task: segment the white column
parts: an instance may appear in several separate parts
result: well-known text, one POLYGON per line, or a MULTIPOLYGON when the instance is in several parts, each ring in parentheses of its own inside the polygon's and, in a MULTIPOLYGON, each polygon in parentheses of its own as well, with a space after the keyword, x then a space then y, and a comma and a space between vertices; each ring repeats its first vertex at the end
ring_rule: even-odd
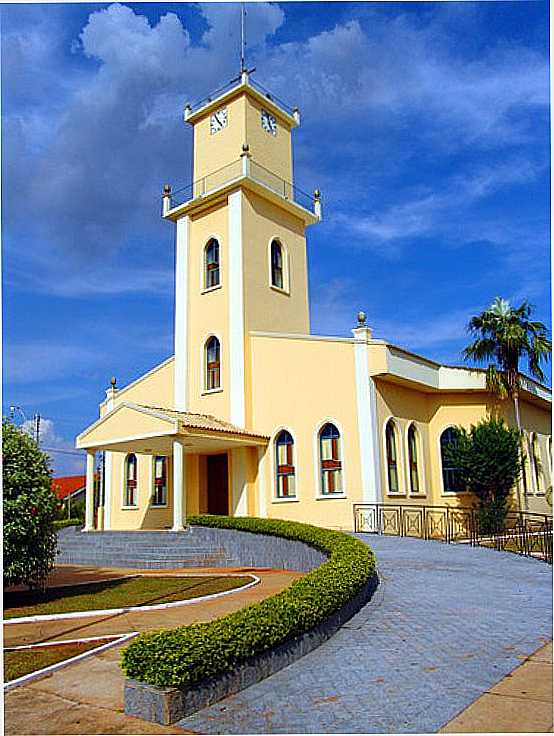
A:
POLYGON ((246 420, 245 414, 246 410, 245 403, 244 326, 243 256, 242 217, 242 190, 231 193, 228 198, 229 228, 229 286, 228 290, 229 300, 229 354, 230 376, 230 421, 240 427, 244 427, 246 420))
POLYGON ((247 491, 247 459, 245 455, 247 448, 236 448, 231 452, 232 473, 231 471, 232 491, 231 495, 233 507, 232 512, 234 516, 248 516, 247 491))
POLYGON ((179 442, 174 440, 173 445, 173 524, 172 531, 182 531, 184 528, 184 521, 186 510, 186 483, 185 478, 186 466, 183 445, 179 442))
POLYGON ((109 530, 111 527, 111 514, 112 492, 113 453, 110 451, 106 451, 104 457, 104 530, 109 530))
POLYGON ((174 372, 174 399, 175 409, 182 411, 187 411, 187 363, 188 329, 187 321, 188 311, 188 261, 189 239, 189 217, 185 216, 177 221, 176 228, 175 288, 175 323, 174 346, 175 355, 174 372))
POLYGON ((376 401, 375 384, 369 375, 368 356, 368 341, 371 337, 371 330, 364 325, 352 330, 356 342, 354 346, 358 425, 360 454, 362 503, 380 503, 380 481, 377 433, 376 401))
POLYGON ((84 531, 93 531, 94 527, 94 480, 95 458, 95 450, 87 450, 86 477, 85 500, 85 526, 84 531))
POLYGON ((259 516, 263 518, 267 517, 266 477, 266 455, 270 451, 263 447, 258 447, 257 451, 258 455, 258 471, 257 478, 258 500, 258 510, 259 516))

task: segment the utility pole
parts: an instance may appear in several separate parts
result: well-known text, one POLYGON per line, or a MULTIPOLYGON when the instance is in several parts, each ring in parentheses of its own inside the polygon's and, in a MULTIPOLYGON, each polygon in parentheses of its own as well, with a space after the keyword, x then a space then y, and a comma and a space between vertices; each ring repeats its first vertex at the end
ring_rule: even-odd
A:
POLYGON ((35 429, 36 443, 38 447, 40 443, 40 424, 41 418, 40 414, 36 413, 34 418, 35 420, 35 429))

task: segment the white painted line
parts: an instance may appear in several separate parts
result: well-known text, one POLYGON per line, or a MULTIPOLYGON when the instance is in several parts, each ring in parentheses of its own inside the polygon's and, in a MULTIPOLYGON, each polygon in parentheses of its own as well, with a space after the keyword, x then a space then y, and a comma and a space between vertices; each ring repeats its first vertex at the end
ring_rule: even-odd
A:
MULTIPOLYGON (((122 636, 116 640, 95 648, 66 660, 44 668, 15 679, 4 684, 4 692, 8 691, 39 678, 71 665, 75 663, 113 647, 124 643, 129 640, 137 636, 140 632, 132 632, 122 636)), ((36 649, 42 645, 35 645, 36 649)))
POLYGON ((58 614, 41 615, 13 618, 4 620, 4 626, 50 621, 93 617, 107 615, 116 615, 133 612, 160 610, 176 607, 190 605, 203 602, 246 590, 260 583, 260 578, 252 574, 234 574, 229 577, 248 577, 252 578, 252 582, 229 590, 185 600, 147 606, 136 606, 120 608, 104 609, 58 614))

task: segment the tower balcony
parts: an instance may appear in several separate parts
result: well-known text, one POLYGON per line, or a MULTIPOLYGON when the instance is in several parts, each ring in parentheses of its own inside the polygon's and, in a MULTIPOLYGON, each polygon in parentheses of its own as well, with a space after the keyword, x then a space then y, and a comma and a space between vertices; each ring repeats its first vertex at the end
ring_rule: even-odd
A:
POLYGON ((170 185, 165 185, 162 197, 162 216, 166 219, 175 220, 206 202, 210 202, 240 186, 247 188, 293 211, 309 225, 321 220, 321 201, 318 189, 311 195, 290 182, 286 181, 251 158, 247 146, 240 158, 210 173, 187 186, 173 191, 170 185))

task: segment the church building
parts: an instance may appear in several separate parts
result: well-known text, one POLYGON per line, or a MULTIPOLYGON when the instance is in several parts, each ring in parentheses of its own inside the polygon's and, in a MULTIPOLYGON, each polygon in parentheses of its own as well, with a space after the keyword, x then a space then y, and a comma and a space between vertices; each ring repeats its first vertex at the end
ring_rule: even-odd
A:
MULTIPOLYGON (((76 446, 87 451, 86 530, 184 529, 188 514, 205 513, 293 519, 331 528, 352 529, 354 504, 384 504, 470 506, 476 500, 465 492, 443 452, 455 425, 468 427, 495 412, 514 425, 512 403, 499 401, 486 390, 484 370, 442 365, 374 336, 362 312, 355 318, 351 336, 333 337, 310 334, 306 234, 323 217, 319 191, 309 196, 293 185, 292 132, 300 123, 300 113, 274 97, 244 70, 238 79, 198 105, 185 107, 185 119, 193 128, 193 184, 180 192, 164 187, 162 216, 175 227, 175 314, 174 355, 124 388, 113 383, 99 409, 99 419, 78 436, 76 446), (97 452, 104 454, 102 493, 93 493, 97 452)), ((527 470, 514 494, 514 508, 551 513, 544 496, 551 482, 550 390, 525 377, 520 398, 522 423, 528 448, 527 470)))

